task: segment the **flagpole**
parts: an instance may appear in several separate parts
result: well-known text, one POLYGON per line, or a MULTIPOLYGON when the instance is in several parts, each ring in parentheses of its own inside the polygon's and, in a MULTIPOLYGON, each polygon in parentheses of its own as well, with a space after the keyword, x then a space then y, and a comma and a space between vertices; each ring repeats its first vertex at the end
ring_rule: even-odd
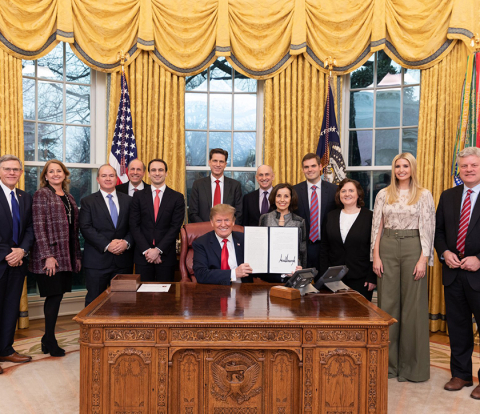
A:
MULTIPOLYGON (((326 118, 326 129, 325 150, 325 154, 327 162, 330 158, 329 147, 329 134, 330 122, 329 118, 330 110, 330 101, 327 97, 327 103, 325 109, 327 115, 326 118)), ((327 94, 329 93, 331 85, 333 79, 332 72, 333 68, 336 64, 336 59, 329 55, 325 61, 326 67, 329 71, 329 75, 327 79, 327 94)), ((328 166, 328 161, 323 169, 323 175, 324 181, 327 172, 328 166)))
MULTIPOLYGON (((121 100, 125 103, 125 96, 126 90, 125 86, 126 80, 126 76, 124 66, 125 60, 128 59, 129 55, 125 54, 122 49, 116 56, 120 59, 121 65, 121 96, 122 94, 121 100)), ((125 136, 126 132, 125 129, 122 129, 121 134, 121 152, 122 154, 120 164, 120 176, 126 175, 126 171, 127 165, 126 167, 125 150, 125 136)), ((122 116, 125 117, 126 115, 126 109, 125 104, 123 107, 122 116)))

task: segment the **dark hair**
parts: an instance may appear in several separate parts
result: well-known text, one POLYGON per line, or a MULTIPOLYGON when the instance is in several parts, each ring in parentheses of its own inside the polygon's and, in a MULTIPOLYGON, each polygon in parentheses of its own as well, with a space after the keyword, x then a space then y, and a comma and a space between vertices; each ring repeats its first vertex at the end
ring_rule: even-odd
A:
POLYGON ((228 151, 225 150, 221 148, 214 148, 210 150, 209 155, 209 160, 211 160, 214 154, 220 154, 225 156, 225 161, 229 160, 228 159, 228 151))
POLYGON ((150 172, 150 167, 153 162, 160 162, 164 164, 165 168, 165 172, 168 172, 168 168, 167 164, 164 160, 159 158, 154 158, 156 159, 152 159, 148 164, 148 172, 150 172))
POLYGON ((298 196, 292 185, 288 183, 278 183, 273 189, 269 197, 270 209, 273 210, 275 209, 276 202, 275 204, 277 192, 281 189, 286 188, 290 190, 291 198, 289 209, 290 212, 297 210, 298 206, 298 196))
POLYGON ((358 197, 357 202, 357 207, 361 207, 365 206, 364 198, 365 196, 364 191, 362 187, 358 181, 353 179, 348 178, 344 178, 339 184, 335 195, 335 201, 337 205, 338 206, 343 208, 344 207, 340 200, 340 192, 343 187, 348 183, 353 183, 356 188, 357 193, 358 197))
POLYGON ((303 163, 308 160, 312 159, 316 159, 318 165, 321 165, 321 159, 319 155, 312 153, 308 153, 303 157, 302 162, 302 166, 303 168, 303 163))
POLYGON ((70 180, 69 178, 70 174, 69 170, 66 167, 61 161, 54 159, 47 161, 40 175, 40 188, 45 187, 48 185, 48 181, 45 177, 51 164, 56 164, 60 166, 63 171, 65 175, 65 178, 62 183, 62 188, 64 192, 68 192, 69 188, 70 180))

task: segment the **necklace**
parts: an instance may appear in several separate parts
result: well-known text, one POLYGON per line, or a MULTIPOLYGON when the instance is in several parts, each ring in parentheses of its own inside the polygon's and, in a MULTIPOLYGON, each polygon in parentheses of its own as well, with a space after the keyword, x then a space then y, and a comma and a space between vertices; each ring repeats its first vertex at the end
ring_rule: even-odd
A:
POLYGON ((68 196, 65 192, 64 196, 66 200, 66 204, 62 197, 61 198, 65 206, 69 224, 71 224, 72 214, 72 207, 69 200, 68 196))

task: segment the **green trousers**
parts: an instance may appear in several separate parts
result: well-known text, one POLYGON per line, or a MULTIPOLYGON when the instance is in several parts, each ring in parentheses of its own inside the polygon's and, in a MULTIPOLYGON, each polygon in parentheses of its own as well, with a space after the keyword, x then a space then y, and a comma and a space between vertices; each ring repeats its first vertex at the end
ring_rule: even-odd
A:
POLYGON ((428 282, 426 276, 418 281, 414 280, 413 272, 422 252, 418 230, 397 230, 385 229, 380 242, 380 256, 384 269, 383 278, 377 278, 378 302, 380 308, 399 321, 390 327, 389 366, 388 370, 389 378, 398 377, 399 382, 407 380, 417 382, 429 380, 430 376, 429 327, 428 314, 428 282))

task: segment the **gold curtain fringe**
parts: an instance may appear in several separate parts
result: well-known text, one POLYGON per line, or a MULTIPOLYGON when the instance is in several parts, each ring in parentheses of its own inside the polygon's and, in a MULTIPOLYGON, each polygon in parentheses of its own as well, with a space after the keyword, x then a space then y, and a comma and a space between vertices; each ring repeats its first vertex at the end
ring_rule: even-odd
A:
POLYGON ((119 50, 128 51, 131 57, 125 64, 130 65, 142 51, 149 51, 158 64, 178 76, 188 76, 204 71, 218 56, 226 56, 236 70, 254 79, 272 78, 292 64, 294 56, 302 55, 318 70, 323 72, 325 56, 335 55, 338 64, 334 71, 338 75, 348 73, 361 66, 374 52, 382 49, 396 62, 407 68, 425 69, 433 66, 448 55, 458 40, 469 48, 472 35, 479 31, 480 13, 480 0, 407 0, 400 2, 392 0, 330 0, 321 2, 314 0, 233 0, 116 0, 115 6, 96 0, 11 0, 0 4, 0 47, 13 56, 23 59, 37 59, 47 54, 60 41, 71 43, 75 54, 92 69, 112 73, 121 69, 117 54, 119 50))

